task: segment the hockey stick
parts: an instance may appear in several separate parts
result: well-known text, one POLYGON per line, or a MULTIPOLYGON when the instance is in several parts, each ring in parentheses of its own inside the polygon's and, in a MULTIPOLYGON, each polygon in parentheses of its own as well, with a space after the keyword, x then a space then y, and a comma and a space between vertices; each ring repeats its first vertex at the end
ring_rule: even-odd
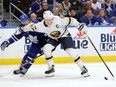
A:
POLYGON ((110 72, 111 76, 114 77, 113 73, 111 71, 107 65, 98 51, 94 45, 90 38, 86 32, 83 33, 87 36, 87 37, 94 48, 97 53, 104 64, 109 72, 110 72))
POLYGON ((42 52, 41 54, 37 55, 37 57, 35 58, 37 58, 43 55, 45 53, 42 52))
MULTIPOLYGON (((30 63, 31 63, 37 58, 43 55, 45 53, 40 53, 42 54, 37 55, 37 57, 36 57, 32 60, 28 61, 23 64, 22 64, 18 67, 21 68, 30 63)), ((0 77, 3 77, 7 75, 17 69, 16 67, 15 69, 13 69, 8 72, 4 74, 0 75, 0 77)))
POLYGON ((35 61, 35 59, 43 55, 45 53, 42 53, 38 55, 33 59, 29 61, 27 61, 23 64, 19 67, 21 68, 24 67, 26 65, 35 61))

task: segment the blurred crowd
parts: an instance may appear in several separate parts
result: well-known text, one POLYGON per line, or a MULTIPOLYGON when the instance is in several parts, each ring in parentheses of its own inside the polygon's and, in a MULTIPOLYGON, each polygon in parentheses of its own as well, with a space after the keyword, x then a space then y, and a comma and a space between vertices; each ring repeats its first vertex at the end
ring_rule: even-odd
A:
MULTIPOLYGON (((9 3, 12 2, 14 4, 30 17, 31 20, 35 22, 38 22, 42 20, 43 18, 43 12, 47 10, 49 10, 53 11, 54 14, 59 16, 62 17, 72 17, 76 18, 79 22, 84 23, 88 26, 101 25, 105 26, 106 25, 115 25, 116 23, 116 0, 55 0, 56 2, 54 6, 53 2, 54 4, 54 0, 4 0, 4 7, 6 10, 6 12, 9 12, 9 3)), ((13 9, 13 13, 18 17, 20 17, 21 14, 15 9, 13 9)))

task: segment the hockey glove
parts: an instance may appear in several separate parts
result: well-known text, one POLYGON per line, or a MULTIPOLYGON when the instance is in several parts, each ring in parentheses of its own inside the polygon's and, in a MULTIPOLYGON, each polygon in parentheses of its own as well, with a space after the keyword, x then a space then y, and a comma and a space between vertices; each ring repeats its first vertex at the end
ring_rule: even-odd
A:
POLYGON ((78 28, 78 30, 84 33, 84 32, 88 32, 87 31, 86 29, 87 29, 85 24, 80 24, 78 28))
POLYGON ((6 39, 6 41, 2 42, 1 46, 0 44, 1 50, 3 50, 4 51, 6 47, 10 46, 9 45, 9 43, 6 39))

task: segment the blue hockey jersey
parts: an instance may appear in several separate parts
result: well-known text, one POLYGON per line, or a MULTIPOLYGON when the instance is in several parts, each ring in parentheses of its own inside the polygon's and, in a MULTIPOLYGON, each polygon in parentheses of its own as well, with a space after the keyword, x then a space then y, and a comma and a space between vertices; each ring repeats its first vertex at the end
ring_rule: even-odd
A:
POLYGON ((41 32, 34 32, 36 31, 36 27, 35 27, 34 23, 31 23, 25 26, 21 26, 17 29, 16 30, 15 32, 8 40, 10 44, 15 42, 16 41, 20 40, 23 36, 25 37, 29 37, 29 39, 30 39, 32 43, 37 44, 41 47, 42 47, 46 44, 47 38, 46 34, 41 32), (32 30, 33 31, 28 31, 28 30, 32 30))

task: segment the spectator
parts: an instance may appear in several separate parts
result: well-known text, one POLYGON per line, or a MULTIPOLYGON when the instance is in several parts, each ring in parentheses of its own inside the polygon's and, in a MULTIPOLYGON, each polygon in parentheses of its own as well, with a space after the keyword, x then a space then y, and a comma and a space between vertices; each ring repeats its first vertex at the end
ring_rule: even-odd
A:
POLYGON ((43 15, 44 11, 49 10, 48 3, 46 2, 42 2, 42 9, 37 12, 38 19, 41 21, 43 19, 43 15))
POLYGON ((37 19, 37 15, 35 13, 31 13, 30 16, 30 20, 34 23, 38 23, 39 21, 37 19))
POLYGON ((70 4, 69 0, 63 0, 61 4, 63 8, 63 10, 67 12, 68 14, 69 11, 69 7, 70 9, 71 3, 70 4))
POLYGON ((57 15, 61 17, 68 15, 66 14, 68 13, 64 10, 63 9, 62 5, 59 3, 57 4, 56 5, 56 10, 55 15, 57 15))
POLYGON ((94 15, 91 9, 88 9, 86 13, 86 15, 81 18, 82 23, 84 23, 89 26, 96 25, 100 25, 100 21, 99 21, 97 16, 94 15))
POLYGON ((101 3, 97 0, 92 0, 92 8, 97 11, 100 9, 101 9, 101 3))
POLYGON ((87 1, 85 4, 85 6, 83 14, 86 14, 86 11, 89 9, 91 9, 94 15, 98 15, 98 11, 97 11, 92 8, 92 4, 91 1, 87 1))
POLYGON ((76 13, 76 8, 72 6, 72 7, 69 8, 69 14, 66 16, 71 17, 72 17, 76 19, 77 19, 78 22, 81 22, 80 18, 81 18, 79 14, 76 13))
MULTIPOLYGON (((25 0, 25 2, 24 4, 24 0, 20 0, 20 1, 17 7, 21 9, 23 12, 27 14, 29 10, 29 6, 32 0, 25 0)), ((15 13, 14 13, 19 19, 21 14, 17 9, 16 9, 15 8, 15 13)))
POLYGON ((110 24, 110 19, 108 16, 107 17, 104 9, 100 9, 99 12, 98 18, 100 22, 101 25, 110 25, 111 23, 110 24))
POLYGON ((103 2, 102 4, 102 8, 104 8, 106 12, 106 15, 110 17, 112 17, 112 13, 113 9, 115 9, 116 8, 116 4, 112 3, 111 0, 105 0, 104 4, 103 2))
POLYGON ((116 17, 116 8, 114 9, 113 10, 111 16, 112 14, 112 18, 113 16, 116 17))
POLYGON ((20 0, 20 2, 18 6, 24 13, 28 13, 29 9, 29 6, 32 2, 32 0, 25 0, 25 2, 24 4, 24 0, 20 0))
POLYGON ((59 10, 56 6, 55 11, 54 15, 56 16, 59 16, 59 10))
POLYGON ((78 17, 81 17, 85 15, 84 9, 85 5, 80 1, 82 0, 77 0, 70 6, 72 7, 73 5, 76 9, 77 14, 81 15, 78 17))
POLYGON ((116 8, 114 9, 113 10, 111 14, 110 21, 110 22, 114 24, 115 26, 116 24, 116 8))
POLYGON ((4 19, 3 16, 2 12, 0 12, 0 26, 3 27, 8 26, 8 24, 7 20, 4 19))
POLYGON ((70 6, 75 6, 76 10, 78 11, 79 9, 79 11, 83 10, 84 6, 84 4, 80 1, 82 0, 77 0, 70 6))
POLYGON ((38 13, 41 8, 41 0, 36 0, 33 2, 32 3, 30 6, 30 9, 28 10, 30 10, 28 14, 34 13, 38 13))

